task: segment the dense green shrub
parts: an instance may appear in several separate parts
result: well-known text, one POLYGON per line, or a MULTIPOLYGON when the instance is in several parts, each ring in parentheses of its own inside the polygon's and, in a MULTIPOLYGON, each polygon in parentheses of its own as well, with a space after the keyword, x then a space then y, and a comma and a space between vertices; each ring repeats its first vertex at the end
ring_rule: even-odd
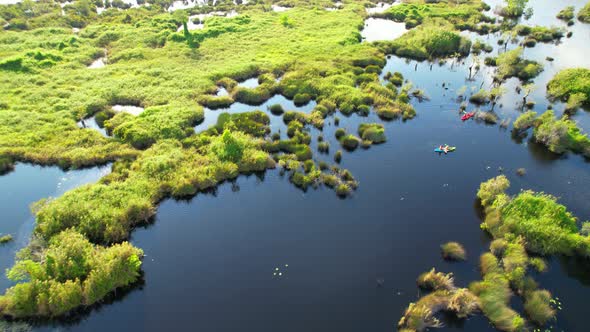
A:
POLYGON ((360 143, 360 141, 356 136, 349 134, 340 138, 339 140, 343 148, 347 150, 352 151, 356 149, 360 143))
POLYGON ((383 124, 371 123, 363 123, 359 125, 358 130, 359 135, 362 140, 366 140, 376 144, 382 143, 386 141, 385 130, 383 124))
POLYGON ((80 234, 72 230, 67 230, 58 234, 51 240, 42 262, 25 259, 19 260, 7 273, 10 278, 15 281, 27 280, 7 290, 5 295, 0 297, 0 311, 5 315, 18 318, 33 317, 38 315, 49 316, 60 316, 80 306, 88 306, 93 304, 115 289, 129 285, 138 279, 141 263, 142 251, 125 242, 106 248, 92 244, 80 234))
POLYGON ((588 2, 579 12, 577 18, 578 16, 578 20, 585 23, 590 23, 590 2, 588 2))
POLYGON ((547 89, 549 97, 564 101, 568 101, 573 98, 579 100, 580 104, 588 105, 590 102, 590 69, 582 68, 574 68, 572 69, 565 69, 556 74, 547 85, 547 89))
POLYGON ((452 27, 442 22, 438 21, 422 25, 419 27, 411 30, 388 44, 389 51, 401 57, 405 57, 420 60, 459 55, 465 56, 468 55, 471 47, 471 41, 455 32, 452 27))
POLYGON ((524 81, 529 80, 537 76, 543 69, 542 65, 535 61, 522 59, 521 57, 522 53, 522 48, 516 48, 516 49, 502 53, 496 59, 496 63, 498 70, 497 77, 502 80, 512 77, 516 77, 524 81))
POLYGON ((457 242, 450 242, 443 244, 441 247, 443 258, 450 260, 465 260, 466 258, 466 254, 465 250, 462 245, 457 242))

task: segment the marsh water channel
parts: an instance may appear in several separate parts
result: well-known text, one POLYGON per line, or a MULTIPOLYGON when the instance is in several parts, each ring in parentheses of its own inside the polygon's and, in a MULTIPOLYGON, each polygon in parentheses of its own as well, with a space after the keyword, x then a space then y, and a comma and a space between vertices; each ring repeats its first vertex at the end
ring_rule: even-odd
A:
MULTIPOLYGON (((303 192, 292 185, 277 169, 236 179, 186 201, 166 200, 160 204, 154 223, 133 231, 131 241, 145 251, 143 282, 129 290, 120 292, 105 304, 64 321, 32 323, 30 329, 42 331, 65 330, 88 331, 176 330, 221 331, 394 331, 406 306, 421 295, 415 281, 419 274, 432 268, 454 273, 458 287, 479 279, 478 257, 487 250, 490 239, 479 227, 481 212, 474 196, 480 183, 503 172, 512 181, 511 194, 529 188, 557 196, 581 221, 590 219, 590 164, 579 155, 555 155, 526 138, 521 140, 512 138, 510 130, 481 122, 460 120, 457 91, 466 85, 468 93, 490 86, 492 69, 484 66, 469 80, 469 68, 474 57, 440 63, 417 62, 390 56, 383 73, 399 71, 417 88, 423 89, 430 100, 412 100, 418 115, 414 120, 384 122, 373 113, 367 117, 338 115, 341 127, 354 134, 361 122, 383 122, 386 128, 387 143, 344 153, 341 166, 350 170, 361 185, 350 198, 341 199, 325 188, 303 192), (463 243, 469 256, 466 262, 452 263, 442 261, 439 246, 448 240, 463 243), (441 144, 457 145, 457 151, 447 155, 434 154, 433 148, 441 144), (516 175, 518 167, 528 170, 523 178, 516 175)), ((26 244, 34 223, 28 205, 44 197, 55 196, 79 184, 95 181, 108 172, 108 167, 65 172, 58 169, 18 164, 14 171, 0 177, 3 233, 15 235, 15 241, 0 248, 0 264, 3 269, 12 265, 15 251, 26 244)), ((590 296, 590 262, 574 258, 550 257, 548 272, 532 276, 563 303, 551 331, 587 331, 587 300, 590 296)), ((571 67, 590 67, 590 26, 575 22, 572 37, 555 44, 539 44, 524 51, 524 57, 542 62, 546 68, 534 81, 536 88, 529 99, 536 101, 535 110, 542 113, 548 107, 545 85, 557 71, 571 67), (546 56, 556 59, 547 63, 546 56)), ((314 103, 298 108, 283 96, 275 96, 260 107, 236 103, 226 110, 205 110, 205 121, 194 129, 198 132, 215 123, 220 112, 267 111, 267 106, 280 102, 286 110, 312 111, 314 103)), ((583 6, 583 1, 550 2, 533 0, 534 15, 523 23, 565 26, 553 16, 567 5, 583 6)), ((515 92, 518 81, 505 82, 507 92, 494 109, 500 119, 514 119, 520 114, 522 97, 515 92)), ((440 331, 496 331, 482 315, 465 320, 446 320, 440 331)), ((331 162, 335 151, 341 148, 334 137, 334 119, 328 118, 323 132, 311 127, 312 149, 317 152, 317 136, 321 133, 330 144, 330 154, 315 153, 316 159, 331 162)), ((581 110, 573 117, 586 132, 590 132, 590 114, 581 110)), ((286 131, 282 119, 269 113, 272 132, 286 131)), ((477 37, 495 47, 492 56, 499 52, 498 35, 477 37)), ((521 300, 514 295, 512 306, 522 313, 521 300)), ((555 102, 554 108, 559 114, 564 106, 555 102)), ((11 284, 3 278, 2 286, 11 284)))

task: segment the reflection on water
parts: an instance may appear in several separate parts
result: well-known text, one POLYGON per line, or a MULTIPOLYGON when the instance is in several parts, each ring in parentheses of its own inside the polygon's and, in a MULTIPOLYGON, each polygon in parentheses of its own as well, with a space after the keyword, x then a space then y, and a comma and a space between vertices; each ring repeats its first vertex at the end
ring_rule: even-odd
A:
POLYGON ((140 114, 144 111, 144 108, 142 107, 131 105, 113 105, 112 108, 115 112, 125 112, 136 116, 140 114))
POLYGON ((80 120, 77 124, 79 128, 86 128, 98 131, 99 132, 104 136, 107 137, 109 136, 105 128, 101 128, 96 121, 95 117, 91 117, 86 119, 80 120))
POLYGON ((405 33, 407 30, 404 23, 399 23, 389 20, 378 18, 369 18, 365 21, 365 25, 361 33, 362 39, 368 42, 387 40, 392 40, 396 39, 405 33))
POLYGON ((238 87, 249 88, 255 88, 260 85, 257 77, 252 77, 254 78, 250 78, 241 82, 238 82, 238 87))

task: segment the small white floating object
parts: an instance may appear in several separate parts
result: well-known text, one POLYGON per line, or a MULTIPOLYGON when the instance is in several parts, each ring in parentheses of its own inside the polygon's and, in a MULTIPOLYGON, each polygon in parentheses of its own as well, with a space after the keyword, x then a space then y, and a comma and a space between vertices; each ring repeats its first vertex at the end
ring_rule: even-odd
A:
POLYGON ((288 264, 285 264, 285 267, 288 267, 288 264))
POLYGON ((283 273, 279 272, 279 276, 282 276, 282 274, 283 273))
POLYGON ((277 267, 276 266, 275 271, 278 271, 280 269, 277 267))

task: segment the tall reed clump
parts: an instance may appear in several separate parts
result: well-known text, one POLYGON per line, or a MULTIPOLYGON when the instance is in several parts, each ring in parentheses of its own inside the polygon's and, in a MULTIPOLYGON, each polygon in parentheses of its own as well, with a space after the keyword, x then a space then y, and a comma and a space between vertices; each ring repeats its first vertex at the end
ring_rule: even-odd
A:
POLYGON ((579 12, 577 17, 579 21, 583 22, 584 23, 590 23, 590 2, 588 2, 579 12))
POLYGON ((442 254, 444 259, 457 261, 461 261, 466 259, 466 252, 462 245, 460 243, 456 242, 448 242, 442 245, 441 246, 442 254))
POLYGON ((367 141, 377 144, 382 143, 386 141, 385 130, 383 124, 373 123, 361 123, 358 128, 358 133, 360 137, 363 141, 367 141))
POLYGON ((476 296, 467 289, 463 288, 457 288, 454 284, 452 274, 445 274, 432 269, 431 271, 421 274, 417 280, 418 285, 423 288, 432 292, 420 298, 417 302, 409 304, 398 324, 400 331, 423 331, 429 328, 438 327, 443 325, 435 316, 442 311, 453 313, 460 318, 464 318, 472 315, 480 309, 480 303, 476 296))
POLYGON ((588 106, 590 103, 590 69, 583 68, 564 69, 556 74, 547 85, 547 89, 549 97, 554 100, 560 100, 568 103, 568 108, 573 109, 582 106, 588 106))

